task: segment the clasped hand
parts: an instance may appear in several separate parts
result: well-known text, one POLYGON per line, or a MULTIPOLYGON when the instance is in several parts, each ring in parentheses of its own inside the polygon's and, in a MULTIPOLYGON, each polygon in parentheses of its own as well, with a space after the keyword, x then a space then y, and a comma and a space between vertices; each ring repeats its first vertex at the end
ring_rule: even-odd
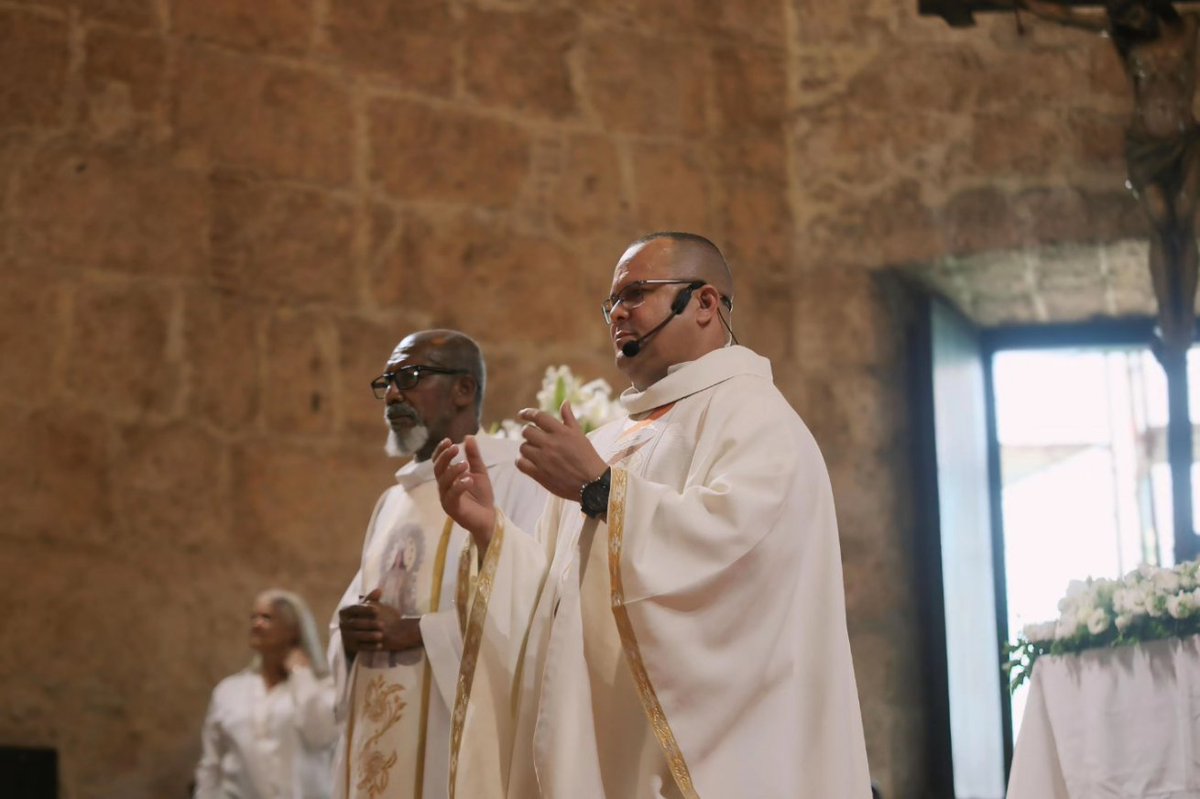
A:
POLYGON ((418 618, 406 618, 394 607, 380 603, 381 591, 376 588, 358 604, 350 605, 339 609, 339 627, 345 652, 351 656, 361 651, 398 651, 422 645, 418 618))

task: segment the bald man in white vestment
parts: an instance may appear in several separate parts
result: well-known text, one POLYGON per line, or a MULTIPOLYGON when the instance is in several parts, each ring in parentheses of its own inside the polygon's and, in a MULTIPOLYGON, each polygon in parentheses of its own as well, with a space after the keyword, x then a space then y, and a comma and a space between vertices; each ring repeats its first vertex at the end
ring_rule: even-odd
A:
MULTIPOLYGON (((382 494, 369 524, 359 570, 345 592, 331 628, 330 658, 339 691, 337 714, 344 724, 333 769, 333 798, 342 799, 445 799, 448 783, 449 721, 459 669, 467 590, 477 558, 466 551, 471 536, 448 519, 439 502, 430 455, 443 436, 459 441, 478 430, 485 385, 485 366, 476 342, 456 331, 432 330, 412 334, 401 341, 372 385, 377 398, 385 401, 389 454, 412 458, 396 474, 397 483, 382 494)), ((498 505, 532 529, 545 503, 546 492, 516 468, 517 442, 480 436, 481 461, 495 484, 498 505)))
POLYGON ((825 465, 813 437, 774 385, 769 361, 731 341, 732 277, 717 247, 692 233, 653 234, 627 248, 617 265, 605 311, 619 367, 633 383, 620 399, 630 415, 585 436, 566 405, 560 416, 529 410, 518 467, 554 494, 532 536, 498 508, 477 443, 440 443, 433 456, 443 508, 473 535, 483 558, 469 616, 452 723, 450 793, 462 799, 646 799, 654 797, 706 797, 720 799, 867 799, 871 795, 862 724, 845 619, 844 592, 832 493, 825 465))

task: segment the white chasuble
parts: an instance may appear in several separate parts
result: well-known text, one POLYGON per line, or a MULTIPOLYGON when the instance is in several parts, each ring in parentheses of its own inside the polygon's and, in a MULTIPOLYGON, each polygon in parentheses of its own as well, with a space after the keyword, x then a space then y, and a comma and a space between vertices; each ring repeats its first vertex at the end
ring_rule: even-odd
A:
MULTIPOLYGON (((331 625, 330 654, 340 691, 337 715, 344 724, 334 768, 334 797, 349 799, 432 799, 448 795, 449 715, 459 668, 468 584, 476 561, 467 532, 451 522, 441 508, 430 461, 409 463, 397 473, 397 484, 382 495, 369 525, 359 572, 338 606, 357 603, 361 597, 378 588, 381 602, 399 610, 404 616, 419 616, 424 646, 400 652, 359 653, 347 669, 336 614, 331 625)), ((529 526, 537 519, 546 499, 543 489, 515 469, 518 443, 479 435, 480 450, 496 490, 496 500, 509 513, 521 516, 529 526)))
POLYGON ((809 431, 774 386, 768 361, 737 345, 679 366, 644 392, 627 391, 621 400, 631 415, 592 433, 592 443, 613 468, 607 521, 587 520, 576 503, 552 498, 533 536, 522 535, 515 520, 502 517, 485 557, 470 610, 452 724, 451 795, 464 799, 642 799, 648 797, 868 799, 870 792, 864 737, 846 626, 841 564, 832 493, 823 459, 809 431))

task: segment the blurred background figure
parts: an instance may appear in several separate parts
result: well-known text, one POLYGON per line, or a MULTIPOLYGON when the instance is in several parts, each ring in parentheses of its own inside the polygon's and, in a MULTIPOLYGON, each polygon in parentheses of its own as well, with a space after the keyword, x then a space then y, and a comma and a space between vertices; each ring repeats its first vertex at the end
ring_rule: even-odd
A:
POLYGON ((195 799, 326 799, 330 795, 332 747, 337 735, 333 712, 334 688, 321 640, 306 602, 294 593, 272 588, 256 597, 251 618, 249 645, 255 654, 247 668, 222 680, 214 690, 202 733, 202 755, 195 775, 195 799))

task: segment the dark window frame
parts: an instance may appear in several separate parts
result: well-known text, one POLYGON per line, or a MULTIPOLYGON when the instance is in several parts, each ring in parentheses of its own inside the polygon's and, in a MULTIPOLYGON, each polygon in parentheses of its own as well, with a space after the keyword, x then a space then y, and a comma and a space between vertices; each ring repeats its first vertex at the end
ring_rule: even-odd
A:
MULTIPOLYGON (((977 329, 983 372, 987 446, 986 451, 995 586, 995 628, 999 641, 1008 641, 1007 576, 1005 560, 1002 491, 994 377, 994 356, 1003 351, 1117 347, 1150 348, 1156 323, 1153 317, 1140 316, 1053 324, 1017 324, 977 329)), ((954 795, 949 723, 949 697, 945 669, 947 650, 944 598, 940 595, 943 565, 940 543, 935 536, 919 535, 916 569, 922 587, 918 613, 926 631, 923 643, 927 666, 929 718, 927 766, 932 798, 952 799, 954 795)), ((914 454, 922 478, 918 502, 922 528, 931 524, 940 529, 936 480, 936 456, 930 450, 932 442, 919 435, 914 454), (931 474, 935 485, 927 485, 931 474)), ((924 379, 932 364, 915 364, 911 387, 918 428, 932 431, 933 385, 924 379)), ((1013 747, 1011 710, 1006 680, 1001 680, 1006 692, 1002 707, 1004 769, 1006 778, 1011 768, 1013 747)), ((924 294, 918 315, 918 340, 931 341, 930 331, 933 295, 924 294)))
MULTIPOLYGON (((975 24, 974 13, 1013 13, 1012 4, 985 0, 918 0, 918 14, 925 16, 940 16, 952 27, 967 27, 975 24)), ((1062 5, 1076 7, 1090 7, 1103 8, 1105 3, 1101 0, 1054 0, 1062 5)))

